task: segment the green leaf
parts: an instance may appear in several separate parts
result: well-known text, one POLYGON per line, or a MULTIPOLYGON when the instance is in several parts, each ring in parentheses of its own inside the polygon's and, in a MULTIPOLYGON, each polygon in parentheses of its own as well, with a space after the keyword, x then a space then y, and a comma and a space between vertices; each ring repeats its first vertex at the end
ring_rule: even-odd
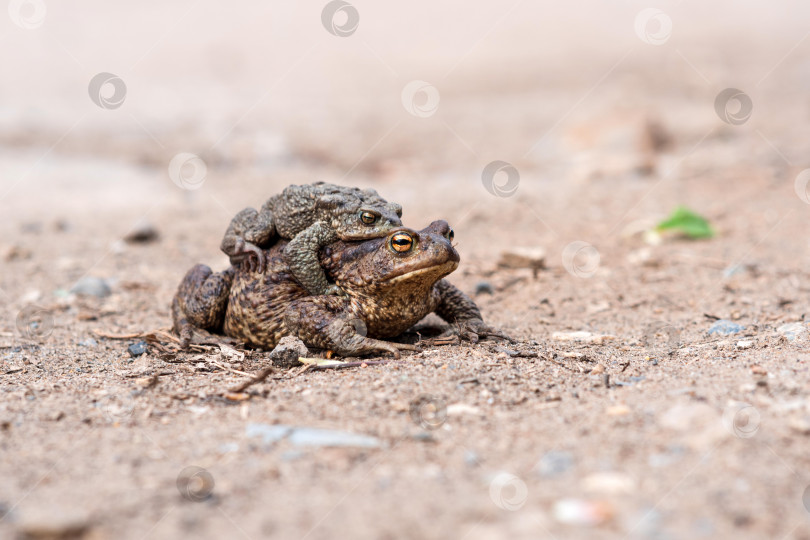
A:
POLYGON ((671 230, 679 232, 690 238, 709 238, 713 236, 714 232, 707 220, 684 206, 678 206, 668 218, 657 225, 655 230, 660 231, 671 230))

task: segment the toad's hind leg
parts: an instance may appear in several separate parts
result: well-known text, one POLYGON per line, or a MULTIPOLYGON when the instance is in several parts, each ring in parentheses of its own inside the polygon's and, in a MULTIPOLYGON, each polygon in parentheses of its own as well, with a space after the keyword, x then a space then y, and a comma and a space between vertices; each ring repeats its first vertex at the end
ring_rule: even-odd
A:
POLYGON ((396 358, 400 357, 400 350, 418 350, 411 345, 394 343, 366 337, 364 323, 349 311, 349 300, 344 297, 328 296, 305 297, 290 304, 285 314, 285 324, 291 334, 296 336, 308 345, 319 348, 332 350, 343 356, 357 356, 374 353, 389 352, 396 358))
POLYGON ((221 273, 215 273, 206 265, 198 264, 188 271, 183 279, 173 300, 172 309, 175 330, 181 338, 181 348, 186 348, 191 340, 194 328, 198 328, 217 332, 222 330, 227 303, 234 274, 233 267, 221 273))

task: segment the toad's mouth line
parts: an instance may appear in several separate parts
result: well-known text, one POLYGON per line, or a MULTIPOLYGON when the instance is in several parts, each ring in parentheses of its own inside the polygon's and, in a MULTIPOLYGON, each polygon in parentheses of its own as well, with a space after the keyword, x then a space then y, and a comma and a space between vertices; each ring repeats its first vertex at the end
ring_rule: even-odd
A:
POLYGON ((414 270, 394 277, 388 280, 388 283, 395 284, 404 281, 408 281, 424 274, 441 274, 446 275, 454 271, 458 266, 458 261, 448 261, 444 263, 414 270))

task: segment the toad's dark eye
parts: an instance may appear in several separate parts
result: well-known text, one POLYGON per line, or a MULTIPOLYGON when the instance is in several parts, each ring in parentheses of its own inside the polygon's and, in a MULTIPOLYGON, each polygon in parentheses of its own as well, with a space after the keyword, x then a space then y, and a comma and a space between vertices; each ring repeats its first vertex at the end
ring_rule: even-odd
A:
POLYGON ((391 246, 394 251, 402 253, 409 251, 413 247, 414 241, 411 235, 402 232, 394 235, 391 239, 391 246))
POLYGON ((369 225, 373 224, 377 221, 378 217, 375 213, 364 211, 360 213, 360 218, 363 223, 369 225))
POLYGON ((447 235, 448 240, 452 242, 454 239, 454 231, 451 229, 450 229, 447 235))

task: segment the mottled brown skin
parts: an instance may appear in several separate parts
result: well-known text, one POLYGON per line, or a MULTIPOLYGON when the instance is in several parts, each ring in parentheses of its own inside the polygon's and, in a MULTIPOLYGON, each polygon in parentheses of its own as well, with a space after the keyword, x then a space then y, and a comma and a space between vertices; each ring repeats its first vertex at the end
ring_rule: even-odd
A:
POLYGON ((191 269, 182 282, 173 303, 174 327, 187 344, 195 327, 222 333, 257 347, 271 349, 285 335, 295 335, 311 347, 329 349, 345 357, 387 351, 399 357, 398 349, 411 347, 385 341, 402 333, 432 312, 458 327, 462 337, 476 341, 479 335, 506 337, 484 323, 479 310, 471 299, 442 278, 456 269, 460 257, 451 244, 452 232, 445 221, 436 221, 420 232, 401 227, 385 237, 361 242, 336 242, 320 251, 320 261, 327 275, 346 292, 345 296, 310 295, 293 279, 283 256, 284 242, 262 253, 268 270, 263 275, 238 267, 216 274, 202 264, 191 269), (402 252, 394 249, 392 242, 403 234, 413 240, 411 248, 402 252))
POLYGON ((308 185, 290 185, 280 194, 270 198, 259 211, 247 207, 232 219, 221 244, 222 251, 228 255, 233 265, 244 265, 250 270, 265 271, 265 262, 261 251, 273 243, 276 236, 290 241, 286 246, 284 255, 292 275, 311 294, 344 294, 338 286, 329 283, 318 261, 318 253, 321 248, 338 240, 353 241, 385 236, 393 228, 401 226, 402 206, 383 200, 374 189, 363 190, 319 182, 308 185))

